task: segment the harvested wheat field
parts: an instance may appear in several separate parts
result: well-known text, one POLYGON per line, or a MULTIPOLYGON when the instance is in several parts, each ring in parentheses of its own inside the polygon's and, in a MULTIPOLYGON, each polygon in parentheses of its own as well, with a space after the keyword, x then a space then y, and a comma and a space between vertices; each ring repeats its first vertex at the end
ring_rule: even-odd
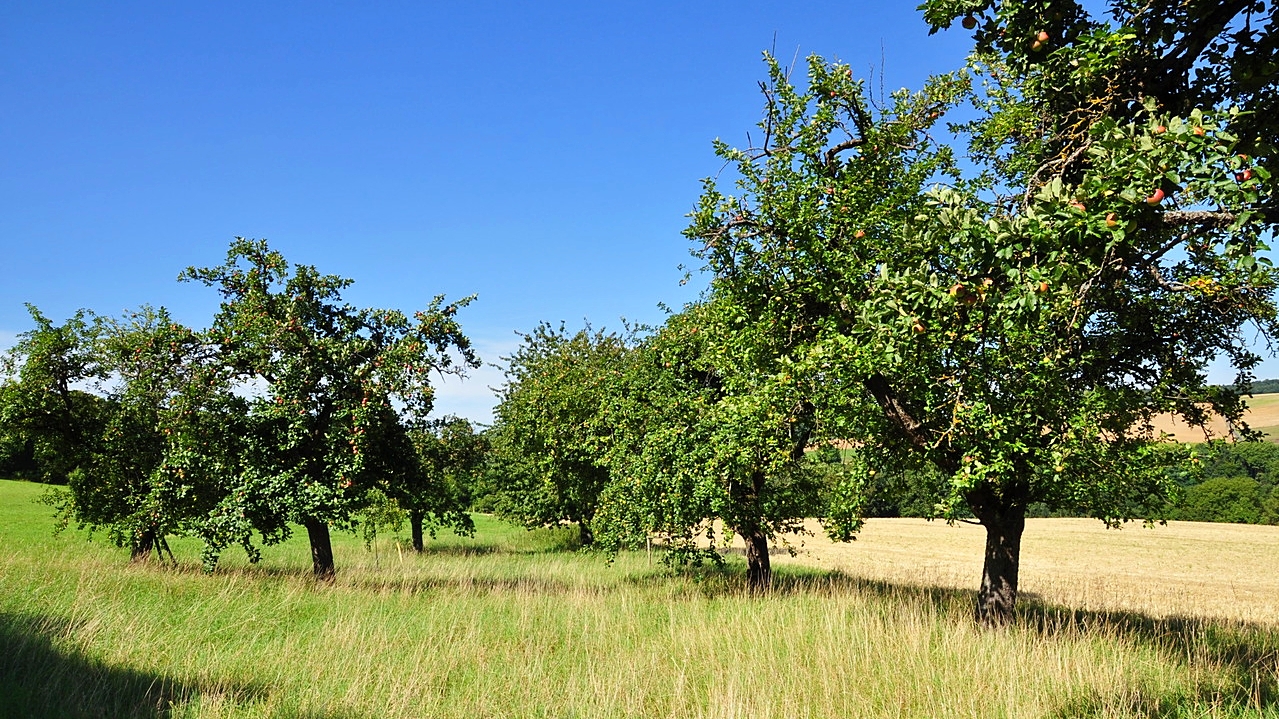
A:
MULTIPOLYGON (((1153 422, 1156 432, 1166 432, 1179 442, 1202 442, 1206 439, 1221 439, 1230 437, 1229 429, 1221 418, 1216 418, 1207 425, 1208 435, 1200 428, 1187 426, 1184 422, 1169 415, 1158 415, 1153 422)), ((1265 433, 1270 441, 1279 441, 1279 393, 1273 394, 1260 394, 1248 399, 1247 403, 1249 408, 1246 418, 1249 427, 1265 433)))
MULTIPOLYGON (((1036 597, 1049 604, 1099 611, 1132 611, 1154 616, 1189 616, 1279 624, 1279 527, 1182 522, 1146 527, 1133 522, 1115 531, 1092 519, 1029 519, 1023 539, 1020 587, 1024 598, 1036 597)), ((825 538, 816 522, 809 524, 815 535, 804 539, 794 560, 778 548, 775 561, 792 561, 870 579, 916 585, 975 589, 980 582, 985 530, 979 526, 918 519, 870 519, 853 543, 834 543, 825 538)))

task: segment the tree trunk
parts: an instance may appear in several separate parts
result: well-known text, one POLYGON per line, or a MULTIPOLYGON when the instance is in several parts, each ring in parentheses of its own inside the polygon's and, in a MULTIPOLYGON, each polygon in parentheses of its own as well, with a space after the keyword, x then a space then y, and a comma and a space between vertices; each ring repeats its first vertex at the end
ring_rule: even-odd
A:
POLYGON ((335 569, 329 529, 326 523, 308 517, 304 522, 309 537, 313 562, 313 571, 316 579, 324 581, 333 581, 335 574, 335 569))
POLYGON ((423 521, 424 515, 421 510, 410 510, 410 519, 412 543, 413 549, 420 554, 424 551, 423 531, 423 521))
POLYGON ((131 550, 131 562, 139 562, 144 561, 149 558, 153 549, 157 543, 156 533, 154 527, 148 527, 135 535, 131 550))
POLYGON ((1013 506, 978 515, 987 533, 982 582, 977 601, 976 620, 985 627, 1002 626, 1012 620, 1016 602, 1018 585, 1020 544, 1025 525, 1025 507, 1013 506))
POLYGON ((581 547, 588 547, 593 545, 594 539, 592 530, 588 521, 583 520, 579 522, 579 543, 581 547))
POLYGON ((739 531, 746 545, 747 573, 747 581, 750 592, 755 593, 768 592, 771 588, 772 573, 767 538, 764 533, 755 528, 747 531, 739 531))

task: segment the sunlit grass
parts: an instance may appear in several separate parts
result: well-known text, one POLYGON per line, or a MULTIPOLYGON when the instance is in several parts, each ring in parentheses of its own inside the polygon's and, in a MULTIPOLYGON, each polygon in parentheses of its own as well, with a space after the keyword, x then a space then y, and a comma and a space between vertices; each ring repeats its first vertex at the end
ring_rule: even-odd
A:
POLYGON ((566 551, 568 533, 529 533, 480 516, 477 539, 441 536, 419 557, 385 536, 368 552, 355 537, 337 536, 338 579, 332 586, 313 583, 304 540, 267 550, 257 567, 232 554, 215 575, 201 574, 195 544, 175 543, 178 564, 128 565, 126 553, 71 533, 52 539, 47 508, 31 505, 36 486, 0 481, 0 539, 9 550, 0 557, 0 715, 13 716, 340 717, 798 717, 1274 716, 1279 709, 1279 635, 1273 627, 1223 621, 1152 619, 1136 614, 1084 613, 1028 602, 1017 625, 1001 632, 980 632, 971 621, 972 596, 966 591, 900 582, 877 582, 795 565, 779 566, 776 592, 761 598, 745 593, 740 568, 675 574, 650 563, 644 553, 624 554, 612 565, 599 555, 566 551))

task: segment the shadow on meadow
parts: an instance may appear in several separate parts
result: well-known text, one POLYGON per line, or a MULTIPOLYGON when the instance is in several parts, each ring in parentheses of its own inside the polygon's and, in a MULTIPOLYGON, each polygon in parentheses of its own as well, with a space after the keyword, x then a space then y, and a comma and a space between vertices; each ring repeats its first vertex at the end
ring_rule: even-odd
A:
POLYGON ((1156 717, 1181 716, 1189 706, 1196 709, 1194 716, 1216 716, 1223 710, 1230 715, 1279 716, 1279 628, 1251 623, 1183 617, 1152 617, 1140 613, 1073 610, 1046 604, 1032 597, 1019 610, 1018 623, 1048 638, 1088 632, 1107 634, 1153 649, 1168 659, 1207 672, 1197 673, 1202 679, 1184 691, 1168 695, 1138 685, 1121 697, 1084 696, 1061 708, 1058 717, 1110 716, 1117 707, 1132 715, 1156 717))
MULTIPOLYGON (((59 617, 27 614, 0 613, 0 717, 31 719, 148 719, 166 717, 174 705, 198 701, 203 697, 235 705, 254 702, 267 698, 264 687, 245 683, 188 681, 125 667, 111 667, 70 647, 85 630, 83 624, 59 617)), ((301 712, 290 709, 286 715, 308 719, 330 719, 330 715, 301 712)))
MULTIPOLYGON (((1153 687, 1133 685, 1117 696, 1094 694, 1072 699, 1056 713, 1056 717, 1137 716, 1156 717, 1205 716, 1279 716, 1279 627, 1252 623, 1187 617, 1154 617, 1139 613, 1071 609, 1046 603, 1038 595, 1023 593, 1018 607, 1015 628, 1049 639, 1094 635, 1154 650, 1169 662, 1190 667, 1198 682, 1172 695, 1153 687)), ((901 604, 934 607, 939 615, 966 618, 973 612, 976 591, 864 579, 833 571, 785 566, 774 570, 773 587, 767 596, 862 594, 901 604)), ((687 591, 709 597, 749 596, 743 562, 731 560, 722 567, 711 566, 637 575, 627 580, 640 586, 680 576, 687 578, 687 591)))

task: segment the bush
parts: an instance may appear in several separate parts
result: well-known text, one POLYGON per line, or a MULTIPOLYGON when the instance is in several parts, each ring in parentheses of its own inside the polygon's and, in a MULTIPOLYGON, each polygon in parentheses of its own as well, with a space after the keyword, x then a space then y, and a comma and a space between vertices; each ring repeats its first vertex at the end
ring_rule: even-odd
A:
POLYGON ((1183 499, 1174 511, 1174 519, 1194 521, 1262 524, 1267 512, 1262 501, 1272 499, 1262 492, 1261 485, 1255 480, 1245 477, 1219 477, 1209 479, 1200 484, 1186 488, 1183 499))

